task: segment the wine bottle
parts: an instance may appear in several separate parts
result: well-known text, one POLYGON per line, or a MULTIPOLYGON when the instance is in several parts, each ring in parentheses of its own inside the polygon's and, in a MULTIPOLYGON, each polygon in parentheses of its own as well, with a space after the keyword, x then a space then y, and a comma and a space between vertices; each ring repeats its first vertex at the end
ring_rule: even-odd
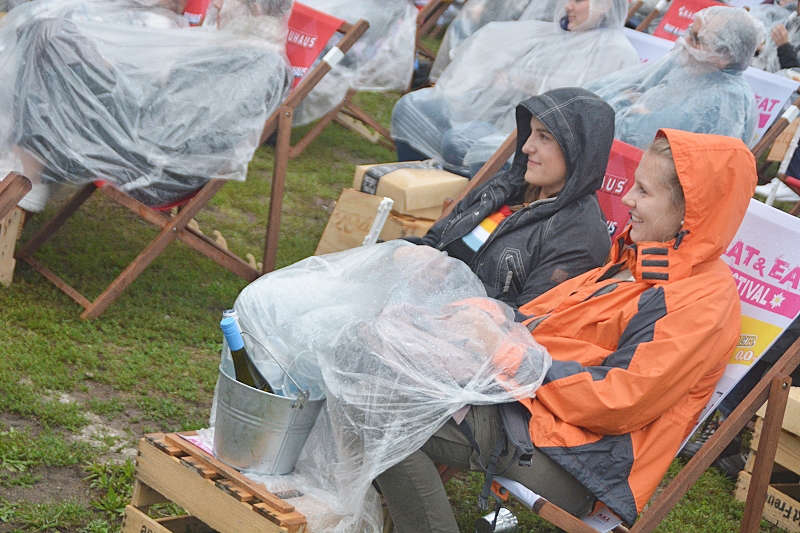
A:
POLYGON ((273 392, 268 382, 255 365, 246 350, 244 344, 241 331, 237 322, 233 317, 228 316, 221 320, 220 325, 231 352, 237 381, 260 390, 271 393, 273 392))

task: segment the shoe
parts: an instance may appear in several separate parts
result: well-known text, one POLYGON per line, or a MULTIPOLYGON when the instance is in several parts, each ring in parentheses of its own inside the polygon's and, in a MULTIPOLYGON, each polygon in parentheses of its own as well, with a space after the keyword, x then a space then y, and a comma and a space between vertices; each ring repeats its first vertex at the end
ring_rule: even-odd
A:
POLYGON ((719 469, 730 479, 735 481, 738 477, 739 472, 744 469, 746 461, 745 453, 739 452, 730 455, 722 456, 716 460, 713 464, 715 466, 719 469))
POLYGON ((687 460, 692 458, 711 437, 719 426, 719 422, 713 419, 709 419, 687 442, 679 453, 679 456, 687 460))

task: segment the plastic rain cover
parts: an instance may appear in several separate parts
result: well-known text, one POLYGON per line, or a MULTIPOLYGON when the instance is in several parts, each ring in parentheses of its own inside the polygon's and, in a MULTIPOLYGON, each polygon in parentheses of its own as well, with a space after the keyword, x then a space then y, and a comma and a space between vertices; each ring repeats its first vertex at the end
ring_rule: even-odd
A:
MULTIPOLYGON (((18 6, 0 21, 0 77, 7 81, 0 90, 0 176, 13 169, 47 182, 84 184, 96 179, 104 179, 149 205, 165 204, 187 195, 211 178, 245 180, 247 165, 256 149, 265 120, 276 109, 290 87, 290 72, 285 58, 284 43, 289 13, 282 14, 280 24, 262 25, 280 34, 271 36, 235 33, 226 29, 187 28, 182 16, 161 6, 169 2, 125 0, 39 0, 18 6)), ((262 0, 251 5, 271 4, 276 0, 262 0)))
POLYGON ((654 63, 648 63, 613 74, 584 86, 606 100, 615 110, 615 137, 627 143, 643 148, 649 145, 659 128, 671 128, 700 133, 720 134, 740 138, 748 145, 752 140, 756 118, 755 100, 751 88, 741 75, 748 66, 761 35, 758 26, 743 9, 718 6, 707 8, 697 13, 694 24, 699 29, 695 40, 689 31, 678 39, 670 53, 654 63))
MULTIPOLYGON (((430 79, 436 81, 444 69, 451 61, 455 50, 462 42, 479 29, 490 22, 497 21, 509 21, 518 20, 529 4, 537 4, 541 2, 529 0, 509 0, 501 3, 495 0, 469 0, 461 9, 449 26, 441 43, 434 62, 431 68, 430 79)), ((552 17, 552 6, 547 15, 552 17)))
POLYGON ((638 55, 622 31, 627 5, 625 0, 591 0, 588 20, 570 32, 561 28, 561 21, 565 12, 566 0, 561 0, 557 6, 553 22, 531 20, 489 23, 461 44, 454 57, 434 87, 417 90, 402 97, 395 106, 392 117, 392 135, 394 139, 405 142, 424 154, 442 161, 447 169, 462 173, 469 173, 469 168, 489 158, 515 126, 514 109, 517 103, 529 97, 557 87, 577 86, 639 62, 638 55))
MULTIPOLYGON (((763 23, 765 27, 770 29, 780 23, 786 27, 790 43, 795 51, 800 50, 800 19, 795 12, 790 12, 784 8, 776 5, 758 5, 751 8, 751 14, 763 23)), ((767 35, 764 45, 758 56, 753 59, 752 66, 771 72, 781 71, 780 63, 777 52, 777 47, 771 36, 767 35)))
MULTIPOLYGON (((351 23, 364 18, 369 24, 369 29, 345 55, 343 59, 329 72, 303 101, 294 117, 295 124, 305 124, 323 116, 342 101, 348 89, 363 91, 405 91, 410 83, 414 63, 417 10, 409 0, 305 0, 303 4, 351 23)), ((340 37, 337 33, 328 44, 328 49, 336 43, 340 37)))
MULTIPOLYGON (((308 520, 311 532, 382 532, 380 498, 370 483, 376 476, 421 447, 452 414, 465 405, 500 403, 534 395, 550 365, 550 357, 522 325, 514 322, 514 312, 503 303, 487 298, 481 282, 463 262, 431 248, 398 240, 307 259, 259 278, 241 292, 235 303, 242 329, 269 346, 297 381, 324 383, 327 399, 292 474, 281 476, 247 475, 274 491, 299 489, 304 496, 289 500, 308 520)), ((271 371, 269 355, 245 334, 246 349, 267 376, 271 371)))

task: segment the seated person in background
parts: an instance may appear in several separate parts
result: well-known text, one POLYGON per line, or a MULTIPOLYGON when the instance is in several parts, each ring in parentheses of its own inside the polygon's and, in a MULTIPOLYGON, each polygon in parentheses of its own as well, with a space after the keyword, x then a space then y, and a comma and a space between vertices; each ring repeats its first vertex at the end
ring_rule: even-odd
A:
POLYGON ((188 27, 181 14, 159 7, 148 7, 135 0, 39 0, 18 6, 0 22, 0 77, 7 81, 0 90, 0 173, 17 170, 37 181, 83 185, 102 178, 147 205, 163 205, 183 198, 213 178, 243 180, 267 117, 275 110, 290 89, 290 70, 285 57, 285 39, 291 4, 283 0, 260 0, 243 5, 240 0, 228 0, 219 13, 219 20, 230 22, 218 30, 188 27))
POLYGON ((761 4, 750 8, 750 14, 769 28, 769 35, 765 35, 765 41, 764 45, 752 62, 752 66, 770 72, 776 72, 783 69, 800 66, 797 55, 797 47, 800 43, 800 18, 798 18, 796 9, 790 10, 779 5, 761 4))
MULTIPOLYGON (((450 62, 454 51, 462 42, 489 22, 510 21, 519 20, 529 4, 538 4, 540 0, 508 0, 504 2, 498 2, 494 0, 470 0, 461 9, 458 14, 450 24, 440 45, 434 62, 431 68, 430 78, 435 81, 450 62)), ((551 6, 549 16, 552 12, 554 6, 551 6)))
POLYGON ((429 245, 465 262, 485 284, 487 294, 516 308, 565 280, 605 263, 610 247, 608 232, 595 193, 602 183, 613 137, 613 110, 595 95, 578 87, 553 90, 521 102, 516 110, 518 139, 513 165, 473 191, 457 204, 451 213, 437 222, 424 237, 407 239, 418 244, 429 245))
POLYGON ((607 101, 616 110, 615 138, 641 148, 646 147, 659 128, 673 128, 691 132, 721 134, 740 138, 747 144, 751 143, 756 122, 756 110, 752 90, 742 75, 750 63, 757 45, 762 41, 759 29, 753 18, 743 9, 718 6, 699 11, 686 34, 679 38, 670 52, 658 61, 629 68, 584 85, 607 101))
POLYGON ((396 143, 399 161, 435 158, 443 162, 446 169, 467 176, 473 175, 512 131, 515 126, 510 104, 558 87, 578 86, 624 67, 638 63, 638 55, 622 31, 626 10, 626 0, 561 0, 555 11, 554 22, 531 20, 489 23, 461 44, 435 86, 408 93, 398 101, 392 114, 392 136, 396 143))
MULTIPOLYGON (((519 481, 556 504, 579 516, 588 512, 599 499, 630 525, 646 504, 712 394, 740 334, 740 308, 736 285, 728 267, 720 258, 738 229, 754 190, 757 172, 752 154, 739 139, 663 129, 643 157, 635 174, 635 184, 622 200, 630 209, 631 223, 613 246, 608 264, 563 283, 518 309, 536 340, 548 350, 554 362, 534 398, 520 400, 530 414, 529 431, 535 451, 531 466, 520 466, 514 452, 501 457, 495 473, 519 481)), ((506 440, 496 406, 472 406, 465 419, 481 452, 476 452, 452 418, 420 449, 376 478, 398 533, 459 531, 435 464, 467 469, 487 464, 491 451, 506 440)))

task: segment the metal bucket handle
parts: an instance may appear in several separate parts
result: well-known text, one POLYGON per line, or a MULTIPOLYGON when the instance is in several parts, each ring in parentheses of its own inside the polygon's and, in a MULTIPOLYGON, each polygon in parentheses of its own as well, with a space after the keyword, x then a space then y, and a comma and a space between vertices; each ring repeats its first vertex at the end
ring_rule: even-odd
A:
POLYGON ((291 381, 295 386, 299 392, 299 395, 297 399, 297 404, 298 408, 302 409, 305 403, 309 400, 310 394, 308 390, 304 390, 299 384, 288 372, 276 357, 272 353, 270 349, 261 342, 258 338, 246 331, 242 331, 242 334, 247 336, 264 350, 273 360, 277 364, 281 370, 291 381))

